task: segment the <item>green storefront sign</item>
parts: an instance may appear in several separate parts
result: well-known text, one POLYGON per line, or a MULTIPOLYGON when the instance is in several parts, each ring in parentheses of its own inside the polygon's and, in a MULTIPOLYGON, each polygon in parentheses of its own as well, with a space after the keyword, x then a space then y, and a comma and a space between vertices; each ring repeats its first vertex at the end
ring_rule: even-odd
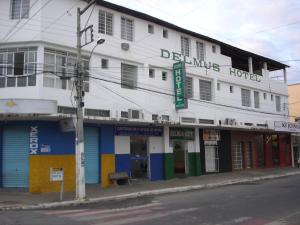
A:
POLYGON ((181 109, 188 108, 186 95, 185 80, 185 63, 183 62, 178 62, 173 64, 173 70, 174 86, 175 102, 175 106, 176 110, 181 109))
POLYGON ((195 135, 194 128, 180 128, 170 127, 169 134, 169 138, 172 139, 189 140, 193 140, 195 139, 195 135))

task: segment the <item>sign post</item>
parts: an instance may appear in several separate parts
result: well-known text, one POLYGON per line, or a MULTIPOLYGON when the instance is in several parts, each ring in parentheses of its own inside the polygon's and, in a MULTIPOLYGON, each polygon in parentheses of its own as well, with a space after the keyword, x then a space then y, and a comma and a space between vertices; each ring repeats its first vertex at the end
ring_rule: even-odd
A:
POLYGON ((63 199, 64 183, 64 172, 63 168, 50 168, 50 181, 53 182, 59 182, 61 183, 60 190, 60 201, 64 200, 63 199))
POLYGON ((175 106, 176 110, 181 109, 187 108, 188 106, 188 102, 186 96, 185 77, 185 63, 181 61, 180 62, 174 63, 173 66, 173 72, 174 84, 175 106))

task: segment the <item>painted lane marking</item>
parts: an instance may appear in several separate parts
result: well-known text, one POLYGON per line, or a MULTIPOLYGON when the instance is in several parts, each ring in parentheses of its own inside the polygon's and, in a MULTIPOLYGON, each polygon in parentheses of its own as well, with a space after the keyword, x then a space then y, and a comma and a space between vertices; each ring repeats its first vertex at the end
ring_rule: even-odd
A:
POLYGON ((185 213, 195 211, 199 209, 197 208, 190 208, 188 209, 184 209, 174 210, 169 212, 161 213, 146 215, 136 216, 138 217, 132 218, 124 219, 106 222, 103 223, 103 222, 92 224, 90 225, 122 225, 134 223, 139 222, 156 219, 160 218, 177 214, 185 213))
POLYGON ((109 209, 102 209, 85 211, 77 213, 73 215, 67 215, 64 217, 69 217, 67 216, 74 217, 88 216, 91 215, 100 214, 115 213, 120 212, 127 211, 127 212, 135 210, 149 208, 162 205, 160 204, 162 203, 152 203, 144 205, 129 207, 125 208, 109 209))

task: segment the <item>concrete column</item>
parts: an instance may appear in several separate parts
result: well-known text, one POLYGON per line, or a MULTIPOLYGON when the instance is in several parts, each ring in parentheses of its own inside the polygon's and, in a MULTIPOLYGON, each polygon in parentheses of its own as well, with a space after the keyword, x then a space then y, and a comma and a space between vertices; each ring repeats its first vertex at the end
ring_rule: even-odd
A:
POLYGON ((287 75, 286 68, 283 69, 284 79, 284 83, 287 83, 287 75))
POLYGON ((265 62, 263 62, 263 69, 265 70, 269 69, 267 67, 267 63, 265 62))
POLYGON ((248 61, 249 73, 253 74, 253 68, 252 57, 248 57, 248 61))

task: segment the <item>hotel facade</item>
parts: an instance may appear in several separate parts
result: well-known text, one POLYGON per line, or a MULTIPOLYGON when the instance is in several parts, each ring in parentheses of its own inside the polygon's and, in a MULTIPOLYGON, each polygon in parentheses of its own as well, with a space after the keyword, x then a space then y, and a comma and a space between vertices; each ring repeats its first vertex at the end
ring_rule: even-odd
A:
MULTIPOLYGON (((109 174, 115 172, 127 172, 132 179, 148 179, 152 181, 247 169, 291 166, 290 132, 275 128, 289 121, 286 65, 272 59, 246 51, 214 39, 188 30, 146 14, 104 1, 96 1, 95 8, 91 7, 82 17, 82 27, 92 25, 94 39, 106 39, 103 44, 96 46, 96 41, 83 47, 84 81, 84 157, 86 184, 100 184, 104 187, 110 186, 109 174), (272 79, 272 73, 282 73, 282 81, 272 79)), ((76 15, 77 7, 83 8, 88 4, 84 1, 62 0, 43 1, 21 0, 0 1, 2 23, 0 37, 0 187, 25 187, 34 193, 59 191, 59 184, 50 181, 50 170, 63 168, 65 190, 75 190, 75 141, 74 122, 76 111, 74 97, 75 93, 76 37, 76 15)), ((82 43, 88 42, 89 35, 83 34, 82 43)))

